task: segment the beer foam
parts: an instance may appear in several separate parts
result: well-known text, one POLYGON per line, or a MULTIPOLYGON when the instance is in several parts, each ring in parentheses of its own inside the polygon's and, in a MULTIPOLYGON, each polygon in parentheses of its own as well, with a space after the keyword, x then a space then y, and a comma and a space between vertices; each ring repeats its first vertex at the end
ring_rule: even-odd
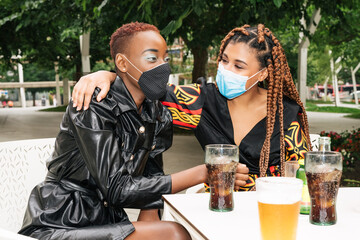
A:
POLYGON ((276 177, 265 177, 263 178, 258 178, 256 181, 257 195, 258 201, 263 203, 270 204, 292 204, 297 202, 301 200, 301 196, 303 183, 302 180, 294 178, 276 177))
POLYGON ((300 194, 289 195, 292 193, 283 194, 285 193, 278 193, 277 195, 265 194, 259 194, 258 192, 258 202, 269 204, 293 204, 300 201, 301 199, 301 191, 300 194))

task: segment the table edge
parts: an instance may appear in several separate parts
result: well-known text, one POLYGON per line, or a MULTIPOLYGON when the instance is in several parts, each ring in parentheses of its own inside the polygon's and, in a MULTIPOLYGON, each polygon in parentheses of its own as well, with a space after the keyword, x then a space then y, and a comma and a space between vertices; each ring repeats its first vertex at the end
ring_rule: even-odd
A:
POLYGON ((207 237, 196 227, 181 213, 166 199, 166 195, 163 195, 162 198, 166 204, 167 204, 179 215, 180 215, 182 219, 184 219, 187 223, 188 224, 200 235, 205 239, 208 240, 210 239, 207 237))

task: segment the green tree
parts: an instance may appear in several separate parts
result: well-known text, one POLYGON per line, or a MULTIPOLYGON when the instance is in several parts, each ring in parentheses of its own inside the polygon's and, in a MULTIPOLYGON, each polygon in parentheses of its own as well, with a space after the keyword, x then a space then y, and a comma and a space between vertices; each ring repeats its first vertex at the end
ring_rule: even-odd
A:
MULTIPOLYGON (((37 64, 27 64, 25 65, 24 66, 24 82, 29 82, 50 81, 54 79, 55 73, 53 69, 47 69, 42 67, 37 64)), ((31 92, 32 96, 33 104, 34 107, 35 105, 35 99, 36 93, 42 91, 47 90, 51 90, 54 88, 27 88, 26 91, 31 92)))
MULTIPOLYGON (((359 0, 307 0, 293 1, 275 0, 271 1, 261 0, 213 0, 209 1, 195 0, 126 0, 122 1, 100 0, 64 0, 60 1, 52 0, 38 0, 34 1, 16 0, 2 0, 0 4, 0 8, 5 10, 0 12, 0 55, 4 56, 0 61, 9 63, 11 56, 19 54, 19 48, 22 55, 27 57, 21 61, 37 62, 42 65, 53 66, 53 61, 58 61, 64 70, 75 68, 76 73, 80 71, 81 64, 78 35, 91 28, 91 61, 92 65, 99 60, 105 62, 109 55, 108 41, 113 31, 124 23, 132 21, 143 21, 151 23, 157 26, 170 42, 176 37, 182 37, 194 57, 193 80, 201 76, 206 76, 206 70, 209 47, 216 49, 224 35, 233 28, 247 23, 253 25, 261 23, 273 30, 284 46, 294 76, 296 76, 298 34, 299 30, 306 33, 299 21, 304 16, 308 26, 313 9, 321 8, 323 17, 319 24, 325 24, 320 35, 316 32, 312 42, 325 45, 334 46, 337 41, 330 41, 332 36, 347 36, 340 42, 344 44, 342 49, 353 53, 345 55, 356 57, 356 53, 347 46, 356 46, 358 33, 358 12, 359 0), (320 41, 316 41, 317 36, 320 41)), ((339 52, 334 48, 334 53, 339 52)))
POLYGON ((286 19, 287 24, 292 23, 296 24, 297 22, 287 16, 284 12, 296 12, 296 16, 301 14, 302 1, 291 2, 282 4, 282 0, 267 1, 257 0, 236 1, 218 0, 209 1, 193 0, 172 0, 166 1, 147 0, 143 0, 140 6, 143 12, 144 19, 159 26, 165 36, 168 36, 170 40, 178 36, 182 37, 190 50, 194 57, 194 66, 192 74, 193 81, 202 76, 206 76, 206 70, 208 55, 208 50, 210 46, 215 46, 219 45, 221 39, 233 28, 247 23, 252 25, 263 23, 270 28, 274 28, 286 19))
MULTIPOLYGON (((355 0, 353 1, 344 1, 341 3, 334 3, 334 1, 329 1, 327 5, 321 7, 326 7, 324 11, 328 11, 323 14, 318 27, 314 35, 311 39, 312 44, 310 45, 309 54, 309 69, 313 68, 314 70, 308 77, 308 85, 312 86, 315 83, 324 83, 325 79, 329 77, 329 82, 331 82, 330 57, 332 57, 335 61, 339 56, 342 59, 340 63, 344 68, 338 73, 338 79, 344 82, 351 82, 350 66, 355 67, 360 61, 360 33, 358 30, 360 27, 360 8, 359 10, 360 0, 355 0), (332 56, 329 55, 329 50, 332 50, 332 56)), ((360 76, 359 71, 357 74, 357 80, 360 76)))
MULTIPOLYGON (((81 72, 81 59, 79 43, 79 36, 90 27, 90 23, 98 13, 94 10, 102 3, 98 1, 74 0, 76 1, 64 0, 60 1, 52 0, 45 1, 45 0, 28 1, 20 0, 6 0, 0 2, 0 8, 5 10, 0 12, 0 48, 1 62, 10 68, 12 62, 17 61, 32 63, 36 63, 40 66, 52 69, 56 60, 62 68, 69 71, 75 66, 77 72, 81 72), (15 55, 20 55, 23 57, 18 60, 10 59, 15 55)), ((107 47, 103 42, 102 38, 94 34, 94 42, 92 52, 94 59, 104 59, 108 54, 103 50, 107 47), (97 44, 100 40, 101 44, 97 44)))

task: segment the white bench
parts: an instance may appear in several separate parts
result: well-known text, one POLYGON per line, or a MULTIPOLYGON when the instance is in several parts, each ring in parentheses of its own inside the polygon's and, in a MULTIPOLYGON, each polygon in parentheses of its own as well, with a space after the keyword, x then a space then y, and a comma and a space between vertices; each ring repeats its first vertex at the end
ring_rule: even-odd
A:
MULTIPOLYGON (((48 138, 44 139, 36 139, 16 141, 6 142, 0 142, 0 228, 12 232, 17 232, 21 228, 29 197, 31 191, 36 185, 44 180, 47 172, 46 161, 51 155, 54 148, 55 138, 48 138)), ((5 238, 0 235, 1 240, 5 238)))
MULTIPOLYGON (((22 225, 24 216, 31 190, 38 184, 44 180, 47 173, 46 162, 50 157, 54 149, 55 138, 47 138, 43 139, 36 139, 5 142, 0 142, 0 240, 11 239, 22 239, 21 235, 14 234, 19 231, 22 225), (5 233, 14 233, 13 237, 5 233)), ((139 211, 138 209, 125 209, 131 221, 136 221, 139 211)))

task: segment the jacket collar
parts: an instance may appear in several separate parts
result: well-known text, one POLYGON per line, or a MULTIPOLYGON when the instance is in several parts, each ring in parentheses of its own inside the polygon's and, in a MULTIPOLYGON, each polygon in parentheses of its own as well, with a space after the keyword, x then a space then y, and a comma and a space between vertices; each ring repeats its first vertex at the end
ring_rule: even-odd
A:
MULTIPOLYGON (((115 101, 119 108, 121 113, 127 112, 132 110, 138 112, 137 106, 132 96, 128 90, 122 79, 118 76, 117 76, 113 84, 111 85, 110 92, 109 92, 115 101)), ((140 115, 143 120, 149 122, 154 122, 156 121, 159 114, 158 111, 159 111, 157 107, 156 106, 157 101, 153 101, 146 98, 145 99, 142 105, 143 109, 140 115)))
POLYGON ((137 107, 136 104, 127 88, 122 79, 118 76, 117 76, 113 84, 111 85, 110 92, 112 96, 117 103, 118 107, 119 107, 121 112, 125 112, 128 111, 133 110, 137 111, 137 107))

